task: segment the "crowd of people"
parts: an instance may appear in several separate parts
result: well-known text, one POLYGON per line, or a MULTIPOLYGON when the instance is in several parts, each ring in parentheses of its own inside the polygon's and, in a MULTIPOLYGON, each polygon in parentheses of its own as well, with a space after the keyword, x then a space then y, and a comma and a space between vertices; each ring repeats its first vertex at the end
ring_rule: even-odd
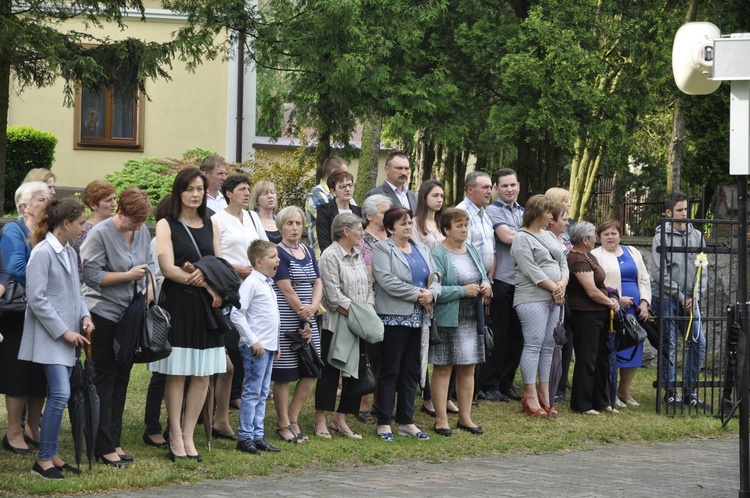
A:
MULTIPOLYGON (((555 403, 570 401, 571 410, 588 416, 639 405, 629 389, 642 358, 642 345, 619 353, 620 380, 612 407, 607 377, 610 309, 646 318, 652 301, 667 314, 699 307, 698 297, 689 293, 695 284, 679 258, 670 258, 659 276, 651 277, 638 250, 621 244, 622 228, 616 219, 595 225, 569 219, 570 194, 560 187, 530 197, 523 207, 518 202, 520 187, 516 171, 472 172, 466 178, 464 199, 454 207, 445 207, 445 189, 439 180, 425 180, 416 194, 406 188, 411 172, 408 156, 396 151, 385 160, 385 183, 367 192, 361 207, 353 200, 354 179, 343 159, 331 156, 323 165, 323 180, 310 191, 304 207, 288 206, 277 212, 277 189, 271 181, 252 183, 242 174, 227 176, 226 162, 219 156, 208 156, 199 167, 178 172, 171 192, 153 212, 157 221, 154 240, 144 223, 153 210, 146 192, 130 187, 118 194, 109 182, 94 180, 83 190, 82 201, 54 199, 54 174, 35 169, 14 194, 19 218, 2 229, 0 264, 0 298, 12 280, 26 287, 28 306, 25 313, 7 313, 2 316, 4 341, 0 345, 0 393, 4 394, 9 423, 2 444, 8 452, 38 456, 31 472, 52 480, 80 472, 59 457, 58 442, 76 347, 91 343, 100 408, 95 457, 106 466, 127 467, 135 461, 122 446, 123 417, 132 363, 124 360, 116 338, 125 325, 121 318, 137 295, 156 302, 171 315, 170 356, 147 365, 152 374, 144 415, 144 443, 168 450, 171 460, 202 460, 192 436, 208 395, 215 401, 212 436, 236 441, 238 450, 252 454, 282 451, 265 439, 266 400, 272 397, 277 417, 275 439, 301 445, 309 440, 298 419, 313 390, 315 411, 311 437, 363 439, 349 422, 372 424, 379 439, 388 443, 397 435, 426 441, 431 436, 415 424, 415 404, 421 386, 423 411, 435 418, 432 434, 452 436, 449 414, 459 415, 454 428, 479 436, 485 431, 471 416, 478 399, 493 402, 521 401, 521 412, 533 417, 556 417, 555 403), (562 353, 562 380, 556 392, 550 387, 554 330, 563 316, 569 341, 562 353), (239 426, 234 429, 229 422, 229 407, 239 408, 239 426), (575 365, 568 398, 568 371, 574 349, 575 365), (168 428, 163 432, 159 418, 164 401, 168 428), (520 368, 522 389, 516 391, 515 378, 520 368), (488 330, 492 331, 494 350, 489 350, 488 330)), ((684 377, 696 383, 705 352, 705 331, 697 324, 684 377)), ((702 245, 702 235, 686 223, 667 224, 671 245, 702 245)), ((664 380, 674 382, 675 325, 667 331, 664 380)), ((668 389, 665 402, 707 407, 692 387, 682 394, 668 389)), ((666 215, 683 220, 687 215, 685 195, 677 192, 666 201, 666 215)))

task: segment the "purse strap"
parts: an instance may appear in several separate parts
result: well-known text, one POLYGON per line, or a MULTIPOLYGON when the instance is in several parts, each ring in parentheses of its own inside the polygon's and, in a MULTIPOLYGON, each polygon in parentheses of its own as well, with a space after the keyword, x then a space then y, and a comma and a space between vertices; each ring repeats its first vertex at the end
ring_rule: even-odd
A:
POLYGON ((199 258, 202 258, 202 254, 189 228, 186 224, 182 218, 180 218, 180 222, 183 226, 188 234, 197 252, 199 258))

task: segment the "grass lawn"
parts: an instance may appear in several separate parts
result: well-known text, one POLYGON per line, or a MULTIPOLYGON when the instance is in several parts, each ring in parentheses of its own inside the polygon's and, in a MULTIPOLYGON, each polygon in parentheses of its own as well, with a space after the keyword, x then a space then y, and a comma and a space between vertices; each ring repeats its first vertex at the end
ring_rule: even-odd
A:
MULTIPOLYGON (((137 459, 128 469, 114 469, 95 462, 91 473, 83 463, 84 475, 59 481, 48 481, 29 474, 35 458, 15 455, 0 448, 0 494, 77 494, 91 492, 124 490, 189 483, 201 480, 275 475, 314 469, 332 470, 337 468, 390 463, 400 459, 438 461, 478 455, 518 453, 522 454, 589 449, 605 445, 644 444, 682 440, 689 438, 711 438, 732 436, 738 433, 737 420, 731 421, 727 428, 722 428, 719 420, 709 416, 680 416, 669 418, 655 413, 655 392, 651 385, 655 378, 655 370, 639 369, 632 390, 642 407, 623 409, 620 415, 594 417, 571 414, 567 402, 558 406, 561 415, 556 419, 533 419, 520 413, 520 403, 483 403, 474 410, 473 419, 485 429, 485 436, 475 436, 454 430, 451 439, 435 435, 430 431, 434 420, 418 411, 421 401, 417 401, 416 424, 432 437, 429 441, 398 437, 390 444, 376 439, 374 426, 366 426, 352 419, 350 426, 365 437, 357 442, 337 435, 328 440, 313 437, 306 444, 294 445, 275 440, 273 431, 277 418, 271 401, 267 408, 266 429, 269 441, 283 449, 281 453, 254 456, 236 451, 234 442, 213 439, 211 454, 207 450, 202 425, 196 429, 196 444, 204 462, 171 463, 167 451, 146 446, 142 441, 145 394, 150 375, 144 365, 136 365, 132 374, 124 423, 123 448, 137 459)), ((62 427, 61 457, 74 465, 73 447, 67 416, 62 427)), ((312 434, 313 406, 310 400, 300 416, 300 425, 307 434, 312 434)), ((0 428, 6 428, 7 416, 4 409, 0 415, 0 428)), ((232 410, 230 417, 236 429, 237 412, 232 410)), ((451 423, 455 424, 457 416, 451 416, 451 423)))

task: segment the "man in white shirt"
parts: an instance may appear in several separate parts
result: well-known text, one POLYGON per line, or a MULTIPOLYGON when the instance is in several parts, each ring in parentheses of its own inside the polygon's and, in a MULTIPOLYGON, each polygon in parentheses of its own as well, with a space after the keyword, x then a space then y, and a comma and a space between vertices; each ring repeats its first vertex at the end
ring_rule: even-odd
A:
POLYGON ((409 160, 404 152, 393 152, 386 158, 385 167, 386 179, 382 185, 367 192, 364 197, 366 199, 372 195, 379 194, 386 195, 392 202, 396 206, 403 206, 411 211, 412 216, 416 213, 417 203, 417 196, 405 186, 409 181, 411 172, 409 160))
POLYGON ((227 201, 219 190, 227 176, 227 169, 225 160, 219 155, 214 154, 203 159, 200 166, 200 170, 206 175, 208 182, 208 186, 206 194, 206 202, 207 206, 213 213, 217 213, 227 207, 227 201))
POLYGON ((492 182, 488 173, 480 171, 475 171, 467 175, 465 183, 465 197, 460 203, 456 205, 456 209, 461 209, 467 212, 469 216, 469 236, 467 241, 477 249, 484 265, 487 274, 491 279, 494 268, 495 252, 495 241, 492 223, 486 212, 486 208, 492 200, 492 182))

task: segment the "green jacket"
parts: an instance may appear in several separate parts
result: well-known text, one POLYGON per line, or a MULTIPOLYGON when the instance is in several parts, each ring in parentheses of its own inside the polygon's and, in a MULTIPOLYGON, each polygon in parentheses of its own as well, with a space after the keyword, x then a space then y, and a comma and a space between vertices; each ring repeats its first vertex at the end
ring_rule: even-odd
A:
MULTIPOLYGON (((457 278, 453 267, 450 261, 448 252, 441 243, 432 251, 432 256, 436 266, 436 269, 442 277, 442 291, 434 307, 434 316, 438 326, 447 327, 458 327, 459 299, 466 297, 466 290, 465 286, 457 284, 457 278)), ((483 264, 476 249, 467 242, 465 244, 475 264, 482 275, 482 284, 491 285, 489 280, 485 272, 483 264)))

